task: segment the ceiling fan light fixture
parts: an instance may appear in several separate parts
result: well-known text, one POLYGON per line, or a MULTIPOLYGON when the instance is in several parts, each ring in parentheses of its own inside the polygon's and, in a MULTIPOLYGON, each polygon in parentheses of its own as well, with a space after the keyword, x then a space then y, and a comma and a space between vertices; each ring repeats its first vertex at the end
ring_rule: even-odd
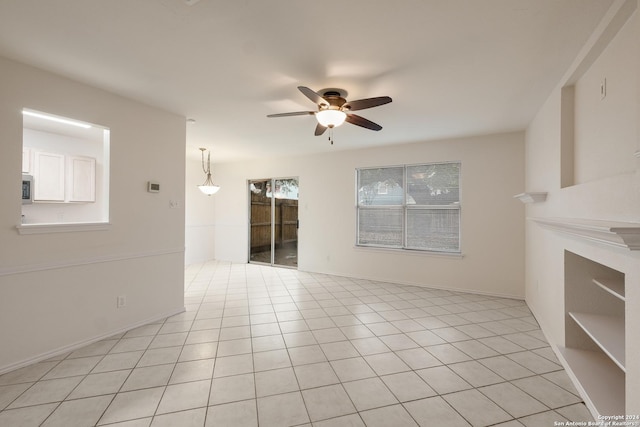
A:
POLYGON ((339 126, 346 120, 347 114, 341 110, 335 109, 326 109, 320 111, 316 113, 316 118, 319 124, 325 127, 331 128, 339 126))

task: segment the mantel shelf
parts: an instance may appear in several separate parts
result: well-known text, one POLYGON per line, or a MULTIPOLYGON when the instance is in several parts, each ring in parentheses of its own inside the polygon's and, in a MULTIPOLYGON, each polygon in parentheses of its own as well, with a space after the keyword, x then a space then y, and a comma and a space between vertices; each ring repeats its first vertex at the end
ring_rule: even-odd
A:
POLYGON ((580 219, 566 218, 539 218, 529 218, 544 227, 552 229, 559 232, 568 234, 588 240, 631 250, 640 250, 640 223, 580 219))
POLYGON ((518 199, 523 203, 531 203, 544 202, 547 196, 547 192, 523 192, 512 197, 518 199))

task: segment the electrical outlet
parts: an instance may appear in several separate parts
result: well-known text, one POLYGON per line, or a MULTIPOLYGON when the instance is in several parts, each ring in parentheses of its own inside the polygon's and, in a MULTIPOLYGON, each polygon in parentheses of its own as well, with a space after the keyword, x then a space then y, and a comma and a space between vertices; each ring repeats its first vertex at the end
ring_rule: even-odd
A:
POLYGON ((124 295, 122 295, 117 297, 117 308, 125 308, 126 306, 126 296, 124 295))

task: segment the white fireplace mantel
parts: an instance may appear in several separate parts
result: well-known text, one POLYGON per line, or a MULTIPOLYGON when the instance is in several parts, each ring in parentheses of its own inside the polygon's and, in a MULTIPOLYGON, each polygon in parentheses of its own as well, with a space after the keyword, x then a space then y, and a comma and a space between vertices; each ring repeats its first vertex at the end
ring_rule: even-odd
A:
POLYGON ((568 218, 545 218, 538 217, 534 218, 529 218, 542 226, 552 229, 558 232, 576 236, 584 239, 631 250, 640 250, 640 223, 632 222, 624 222, 601 220, 580 219, 568 218))

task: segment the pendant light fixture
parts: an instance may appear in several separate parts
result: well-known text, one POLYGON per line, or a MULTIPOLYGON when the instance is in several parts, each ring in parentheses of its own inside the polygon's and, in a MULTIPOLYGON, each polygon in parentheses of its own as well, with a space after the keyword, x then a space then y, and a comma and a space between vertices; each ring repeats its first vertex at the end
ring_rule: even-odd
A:
POLYGON ((209 196, 210 196, 218 192, 221 186, 214 184, 211 178, 210 153, 209 151, 208 155, 206 168, 205 166, 204 155, 206 148, 198 148, 201 150, 202 162, 202 167, 204 172, 207 176, 205 182, 201 185, 198 186, 201 192, 209 196))

